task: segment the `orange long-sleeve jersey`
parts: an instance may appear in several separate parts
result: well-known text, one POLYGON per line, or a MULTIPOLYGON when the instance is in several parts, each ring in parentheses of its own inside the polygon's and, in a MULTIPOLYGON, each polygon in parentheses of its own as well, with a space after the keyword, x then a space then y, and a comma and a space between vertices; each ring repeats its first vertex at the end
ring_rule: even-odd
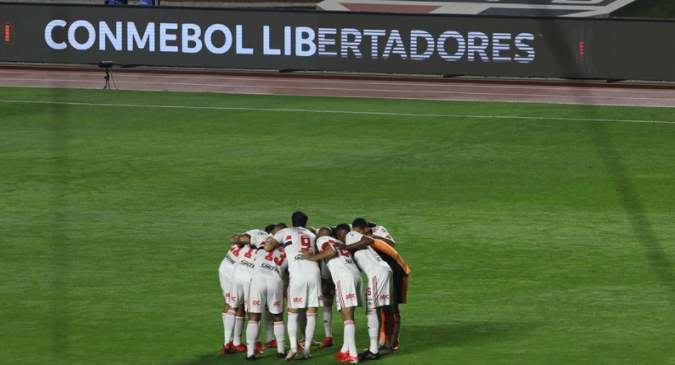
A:
POLYGON ((374 243, 371 247, 379 253, 387 256, 392 260, 388 260, 383 257, 383 258, 388 264, 392 265, 392 261, 396 263, 406 275, 410 273, 411 269, 396 250, 385 242, 377 239, 373 239, 374 243))

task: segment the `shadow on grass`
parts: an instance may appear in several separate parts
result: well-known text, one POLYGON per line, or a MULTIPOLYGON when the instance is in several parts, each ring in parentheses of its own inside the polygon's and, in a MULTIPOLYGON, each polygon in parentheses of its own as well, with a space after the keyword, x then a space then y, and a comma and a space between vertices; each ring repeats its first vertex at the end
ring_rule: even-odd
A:
POLYGON ((402 349, 404 348, 406 352, 424 352, 439 348, 458 347, 480 343, 496 341, 525 334, 539 326, 535 323, 507 322, 480 322, 467 322, 439 323, 432 325, 427 325, 403 324, 401 337, 402 349))
MULTIPOLYGON (((593 122, 584 124, 600 158, 615 186, 618 198, 629 220, 632 229, 637 236, 646 258, 663 288, 671 305, 675 308, 675 269, 673 264, 668 258, 663 245, 655 233, 642 200, 632 181, 617 147, 616 143, 607 129, 607 123, 601 122, 593 122)), ((592 75, 597 71, 591 62, 581 62, 573 51, 573 47, 554 47, 555 61, 559 69, 569 73, 569 77, 577 77, 584 74, 592 75)), ((580 27, 573 32, 565 31, 555 22, 551 22, 544 18, 539 18, 539 26, 548 34, 550 44, 569 44, 570 40, 590 40, 595 37, 594 30, 589 28, 580 27)), ((582 89, 577 95, 581 105, 583 101, 592 99, 588 89, 582 89)), ((602 119, 600 111, 596 108, 588 108, 588 115, 602 119)), ((587 49, 588 55, 586 60, 590 61, 594 53, 593 49, 587 49)))
MULTIPOLYGON (((525 334, 537 327, 537 323, 503 322, 455 322, 451 323, 437 323, 429 325, 404 324, 401 336, 401 354, 422 353, 428 353, 434 349, 458 347, 487 342, 493 342, 525 334)), ((240 364, 253 363, 257 364, 278 363, 282 360, 276 358, 273 351, 269 350, 255 362, 246 361, 244 354, 233 354, 224 356, 214 353, 204 355, 180 362, 175 363, 172 365, 207 365, 240 364)), ((340 349, 336 347, 312 350, 313 358, 309 361, 301 363, 311 365, 335 364, 332 354, 340 349)), ((358 346, 366 346, 361 337, 358 346)))
POLYGON ((630 178, 614 140, 607 130, 606 125, 601 123, 594 123, 589 125, 591 136, 599 155, 615 185, 617 194, 630 223, 632 229, 636 235, 643 249, 646 259, 650 263, 670 302, 671 306, 675 307, 675 271, 672 263, 669 259, 662 243, 657 236, 653 228, 642 200, 630 178))

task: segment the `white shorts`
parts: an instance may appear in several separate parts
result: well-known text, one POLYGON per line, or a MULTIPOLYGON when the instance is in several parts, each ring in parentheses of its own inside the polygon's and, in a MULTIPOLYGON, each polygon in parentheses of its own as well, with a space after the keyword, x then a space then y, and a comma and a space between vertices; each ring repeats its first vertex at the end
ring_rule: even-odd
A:
POLYGON ((229 304, 230 292, 232 284, 232 277, 231 273, 228 273, 221 269, 219 269, 219 276, 222 292, 226 302, 227 303, 229 304))
POLYGON ((309 275, 307 276, 290 277, 287 295, 288 308, 295 309, 302 309, 322 306, 322 289, 320 275, 309 275))
POLYGON ((335 284, 335 295, 338 312, 343 308, 355 307, 359 307, 363 306, 363 285, 361 276, 347 276, 340 279, 335 284))
POLYGON ((367 303, 367 309, 373 309, 388 306, 394 303, 392 297, 393 289, 392 272, 388 271, 384 271, 371 276, 373 277, 368 277, 368 286, 366 291, 367 303))
POLYGON ((234 276, 230 290, 229 305, 233 308, 238 308, 241 304, 245 304, 246 302, 247 295, 251 277, 247 278, 239 276, 234 276))
POLYGON ((263 313, 266 304, 271 314, 278 314, 283 313, 283 282, 273 278, 264 276, 255 276, 251 278, 247 299, 247 311, 251 313, 263 313))

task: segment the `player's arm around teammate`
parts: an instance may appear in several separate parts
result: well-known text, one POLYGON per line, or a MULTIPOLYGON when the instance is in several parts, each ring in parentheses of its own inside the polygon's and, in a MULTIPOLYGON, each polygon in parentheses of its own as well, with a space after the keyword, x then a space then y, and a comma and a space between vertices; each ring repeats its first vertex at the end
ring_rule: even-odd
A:
POLYGON ((285 331, 283 319, 283 276, 287 268, 286 253, 281 246, 270 252, 266 252, 263 248, 265 241, 261 240, 256 246, 255 265, 248 289, 247 304, 249 319, 247 330, 247 360, 255 360, 257 354, 263 353, 257 341, 260 333, 260 321, 262 312, 267 308, 272 317, 273 323, 273 329, 277 345, 277 357, 285 358, 284 348, 285 338, 285 331))
POLYGON ((357 232, 351 230, 350 225, 341 225, 337 227, 338 234, 338 238, 344 241, 347 245, 347 247, 359 245, 365 247, 349 252, 352 253, 357 265, 368 278, 368 286, 366 291, 367 299, 367 310, 366 315, 368 322, 368 333, 370 340, 370 344, 369 349, 358 355, 360 360, 372 360, 379 359, 380 312, 382 308, 390 305, 392 293, 392 270, 386 262, 369 246, 373 244, 373 239, 364 236, 357 232))
POLYGON ((304 259, 299 253, 309 251, 314 252, 316 235, 306 229, 308 218, 306 214, 298 211, 293 213, 291 219, 293 228, 286 228, 276 233, 272 239, 268 239, 265 245, 265 251, 270 252, 282 244, 287 254, 289 269, 289 285, 287 294, 288 306, 288 319, 287 323, 289 340, 291 348, 287 355, 286 360, 292 360, 298 353, 297 339, 298 329, 298 313, 305 310, 307 314, 307 325, 305 329, 305 344, 302 354, 304 358, 310 358, 310 349, 316 325, 316 318, 317 310, 322 301, 320 272, 318 264, 304 259))
POLYGON ((255 247, 264 241, 268 234, 260 230, 255 229, 232 237, 231 241, 237 245, 234 253, 237 258, 235 265, 230 293, 227 327, 225 330, 227 339, 228 334, 234 333, 226 349, 225 353, 233 351, 242 352, 247 350, 246 345, 242 343, 242 337, 246 312, 244 304, 248 294, 248 288, 254 266, 255 268, 253 255, 255 252, 255 247), (234 317, 234 321, 230 320, 234 317))
POLYGON ((356 347, 354 312, 355 308, 363 305, 363 286, 360 272, 349 252, 344 250, 338 250, 332 246, 337 242, 331 235, 333 230, 325 226, 319 232, 319 237, 317 241, 317 249, 320 253, 303 252, 302 255, 307 259, 313 261, 324 260, 335 283, 336 289, 335 298, 344 323, 344 341, 341 350, 334 355, 339 363, 357 363, 359 359, 356 347))
POLYGON ((393 289, 391 305, 383 308, 381 315, 381 320, 382 324, 381 328, 380 341, 383 346, 380 349, 380 354, 388 354, 398 349, 401 324, 401 314, 399 308, 399 304, 405 304, 407 300, 407 296, 408 278, 411 270, 405 261, 391 244, 382 240, 382 235, 393 242, 393 238, 384 227, 378 226, 372 223, 368 223, 364 218, 356 218, 352 224, 352 229, 360 234, 367 235, 372 238, 374 242, 371 246, 379 255, 392 269, 393 289), (375 235, 374 233, 380 234, 381 236, 375 235))

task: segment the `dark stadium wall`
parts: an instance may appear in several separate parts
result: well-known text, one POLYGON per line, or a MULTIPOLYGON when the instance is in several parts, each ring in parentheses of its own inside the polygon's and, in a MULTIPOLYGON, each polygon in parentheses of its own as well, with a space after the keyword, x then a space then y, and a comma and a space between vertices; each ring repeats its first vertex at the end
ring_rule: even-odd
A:
POLYGON ((157 7, 136 7, 6 4, 0 4, 0 62, 68 64, 96 64, 100 61, 111 60, 117 65, 325 71, 378 73, 599 79, 675 80, 675 45, 669 37, 675 33, 675 22, 603 19, 518 18, 297 11, 268 11, 157 7))

